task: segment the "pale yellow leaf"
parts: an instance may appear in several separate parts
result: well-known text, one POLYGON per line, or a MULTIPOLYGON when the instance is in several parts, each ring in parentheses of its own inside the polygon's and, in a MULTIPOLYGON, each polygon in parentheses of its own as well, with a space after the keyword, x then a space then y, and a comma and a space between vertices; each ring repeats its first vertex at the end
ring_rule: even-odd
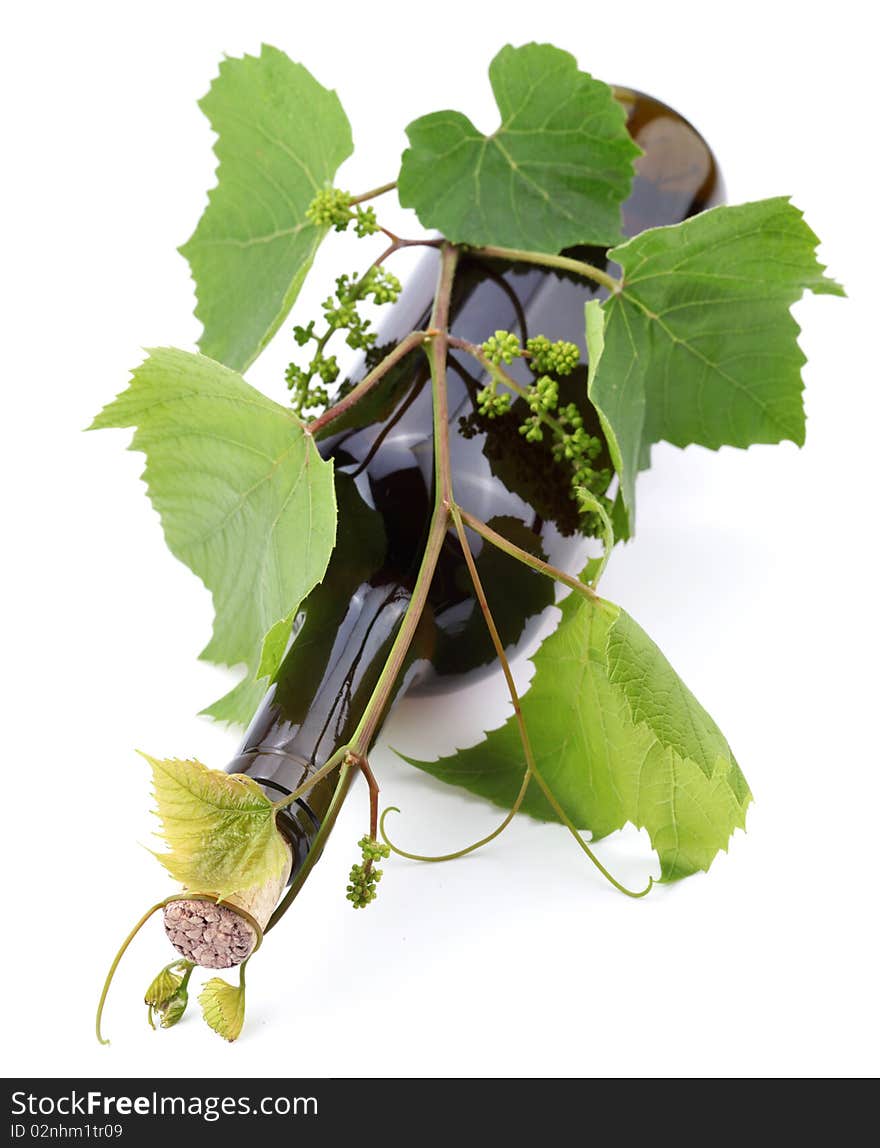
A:
POLYGON ((204 1019, 213 1030, 230 1042, 235 1040, 241 1034, 245 1013, 245 990, 243 984, 237 987, 231 985, 221 978, 212 978, 205 985, 198 999, 203 1011, 204 1019))
POLYGON ((168 852, 155 854, 174 878, 193 891, 214 894, 220 898, 261 885, 278 877, 287 863, 287 847, 275 823, 275 811, 272 803, 252 779, 207 768, 198 761, 173 759, 159 760, 143 754, 152 769, 157 812, 162 824, 161 835, 168 846, 168 852))

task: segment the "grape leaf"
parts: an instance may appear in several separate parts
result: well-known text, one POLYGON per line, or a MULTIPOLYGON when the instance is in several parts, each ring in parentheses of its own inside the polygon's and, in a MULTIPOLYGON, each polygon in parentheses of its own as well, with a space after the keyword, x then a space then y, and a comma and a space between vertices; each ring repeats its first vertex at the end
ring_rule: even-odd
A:
POLYGON ((623 290, 603 303, 589 301, 585 311, 590 366, 589 393, 602 418, 629 518, 633 518, 635 474, 648 465, 650 445, 662 439, 680 447, 693 443, 716 449, 725 444, 737 447, 788 440, 803 444, 805 427, 800 370, 805 359, 797 343, 799 328, 788 309, 806 291, 842 295, 842 287, 826 277, 814 254, 818 239, 788 199, 781 197, 738 206, 714 208, 681 224, 646 231, 608 253, 623 269, 623 290))
POLYGON ((152 981, 145 992, 144 1003, 158 1009, 165 1005, 175 994, 181 985, 183 977, 173 973, 168 969, 162 969, 152 981))
POLYGON ((198 761, 173 759, 161 760, 143 754, 152 769, 157 812, 162 824, 161 834, 170 852, 154 854, 174 878, 190 890, 224 897, 260 886, 278 877, 288 864, 288 847, 276 827, 274 807, 257 783, 248 777, 209 769, 198 761))
POLYGON ((256 673, 258 679, 265 678, 272 682, 282 662, 288 646, 296 613, 296 609, 273 625, 265 636, 262 644, 260 659, 256 673))
POLYGON ((243 372, 267 344, 289 312, 328 228, 315 226, 305 215, 317 191, 332 184, 337 168, 353 151, 350 125, 336 94, 320 85, 307 70, 276 49, 263 44, 260 56, 223 60, 218 77, 200 104, 218 136, 215 151, 219 161, 217 186, 209 193, 209 203, 193 235, 180 250, 190 262, 198 299, 196 313, 205 328, 199 346, 206 355, 243 372))
POLYGON ((265 634, 292 611, 323 576, 334 544, 336 516, 332 465, 323 461, 296 416, 247 384, 238 374, 201 355, 168 348, 155 350, 133 374, 130 386, 99 414, 92 427, 136 427, 130 449, 143 451, 148 459, 144 475, 152 503, 161 516, 168 546, 204 583, 213 595, 215 618, 212 638, 201 657, 230 667, 244 663, 249 672, 242 682, 205 712, 219 720, 247 723, 266 689, 255 680, 265 634))
MULTIPOLYGON (((660 859, 662 879, 671 881, 708 867, 737 827, 744 828, 750 791, 725 738, 644 631, 622 609, 602 599, 589 600, 573 593, 561 605, 562 621, 533 657, 536 673, 521 703, 539 771, 572 821, 598 839, 630 822, 647 830, 660 859)), ((488 733, 484 742, 434 762, 405 759, 445 782, 461 786, 508 808, 514 803, 524 772, 524 757, 514 717, 501 728, 488 733)), ((556 814, 533 781, 521 809, 541 820, 557 820, 556 814)))
POLYGON ((407 126, 410 148, 404 152, 398 185, 401 205, 414 208, 424 226, 439 229, 450 241, 475 245, 497 245, 550 253, 578 244, 608 245, 620 239, 620 207, 629 192, 635 157, 641 153, 627 132, 625 112, 606 85, 579 71, 573 55, 549 45, 532 43, 518 48, 504 46, 490 64, 490 81, 503 122, 490 137, 483 134, 460 112, 443 111, 424 116, 407 126))
POLYGON ((243 984, 234 987, 218 976, 207 981, 198 999, 203 1011, 204 1019, 213 1030, 230 1042, 238 1038, 242 1030, 245 1016, 245 989, 243 984))

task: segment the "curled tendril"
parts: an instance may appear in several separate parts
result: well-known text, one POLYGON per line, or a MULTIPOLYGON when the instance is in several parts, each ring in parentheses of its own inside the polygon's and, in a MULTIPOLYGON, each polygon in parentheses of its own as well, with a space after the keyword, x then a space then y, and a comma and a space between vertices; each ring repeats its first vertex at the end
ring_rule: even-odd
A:
POLYGON ((511 815, 522 801, 529 781, 534 778, 559 819, 567 828, 588 858, 609 882, 622 893, 634 899, 642 898, 649 893, 654 883, 652 877, 644 890, 636 892, 625 887, 604 867, 581 836, 580 832, 568 816, 538 769, 531 746, 517 690, 503 646, 487 600, 466 534, 462 514, 457 504, 452 503, 450 510, 475 593, 504 674, 510 698, 514 708, 521 742, 526 762, 526 770, 519 796, 511 815))
POLYGON ((104 1046, 111 1042, 102 1035, 101 1027, 103 1011, 111 983, 123 956, 131 943, 142 928, 155 913, 166 905, 167 899, 155 904, 142 916, 129 933, 118 950, 112 962, 104 982, 96 1013, 95 1030, 98 1041, 104 1046))
MULTIPOLYGON (((383 841, 395 855, 418 862, 435 863, 458 859, 476 851, 501 835, 513 819, 520 807, 528 785, 534 775, 530 771, 524 778, 523 785, 514 805, 499 825, 489 834, 467 846, 453 852, 437 855, 424 855, 402 849, 389 838, 385 824, 388 813, 401 813, 399 807, 389 806, 382 812, 379 823, 379 831, 383 841)), ((623 894, 634 899, 641 899, 650 892, 654 884, 654 877, 649 877, 647 886, 639 892, 629 889, 616 879, 601 863, 574 826, 564 814, 560 814, 567 829, 589 859, 611 885, 623 894)))
POLYGON ((501 835, 519 810, 532 777, 532 771, 527 769, 515 802, 500 824, 489 834, 467 846, 450 853, 438 855, 422 855, 402 850, 389 839, 385 827, 385 819, 390 812, 400 813, 399 807, 389 806, 383 811, 379 823, 379 831, 384 842, 394 854, 412 860, 435 863, 453 860, 467 855, 476 851, 501 835))
POLYGON ((589 585, 595 589, 604 571, 609 560, 615 544, 615 538, 612 522, 606 510, 601 501, 594 493, 584 486, 577 486, 574 491, 583 513, 591 512, 597 515, 600 523, 603 541, 603 554, 596 562, 589 580, 589 585))

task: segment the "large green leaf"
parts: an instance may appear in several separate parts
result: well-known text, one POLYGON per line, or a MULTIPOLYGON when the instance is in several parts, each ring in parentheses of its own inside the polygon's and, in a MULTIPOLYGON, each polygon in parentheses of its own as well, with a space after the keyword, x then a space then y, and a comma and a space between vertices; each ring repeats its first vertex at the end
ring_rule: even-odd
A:
MULTIPOLYGON (((725 738, 645 632, 621 608, 601 599, 589 600, 574 593, 562 603, 562 622, 533 657, 537 673, 521 703, 539 771, 572 821, 597 839, 629 823, 646 828, 660 859, 663 879, 673 880, 707 868, 737 827, 743 828, 750 792, 725 738)), ((515 718, 480 743, 433 763, 406 759, 445 782, 460 785, 509 809, 514 802, 524 774, 524 758, 515 718)), ((557 820, 554 811, 533 781, 522 807, 525 812, 543 820, 557 820)))
POLYGON ((205 329, 199 345, 205 354, 241 372, 257 357, 288 314, 327 229, 313 225, 305 214, 317 191, 332 184, 337 168, 353 152, 350 125, 336 94, 320 85, 304 67, 291 61, 283 52, 264 44, 260 56, 223 60, 218 77, 200 104, 218 135, 215 151, 219 161, 217 186, 209 194, 209 203, 191 239, 180 249, 190 263, 198 294, 197 314, 205 329))
POLYGON ((798 210, 784 197, 733 207, 717 207, 682 224, 648 230, 609 252, 623 269, 623 290, 603 303, 587 303, 587 338, 590 360, 589 393, 603 420, 629 518, 633 516, 635 476, 648 462, 651 443, 664 440, 681 447, 693 443, 716 449, 725 444, 743 448, 755 443, 803 442, 805 426, 800 369, 805 359, 796 342, 799 329, 788 309, 806 291, 843 295, 842 287, 824 276, 814 253, 818 241, 798 210))
POLYGON ((608 86, 579 71, 573 55, 552 46, 531 43, 519 48, 505 46, 490 64, 490 80, 503 122, 490 137, 483 134, 460 112, 442 111, 421 117, 406 128, 411 146, 403 155, 398 187, 401 203, 415 209, 424 226, 439 229, 451 241, 475 245, 499 245, 550 253, 581 243, 608 245, 620 239, 620 206, 630 190, 634 159, 640 152, 627 133, 625 113, 608 86))
POLYGON ((213 596, 215 611, 213 637, 201 656, 219 664, 248 666, 246 679, 206 711, 219 720, 247 723, 265 690, 255 679, 265 635, 277 623, 288 616, 323 576, 334 545, 336 515, 332 465, 323 461, 296 416, 252 388, 236 373, 201 355, 168 348, 155 350, 133 374, 130 386, 98 415, 92 427, 136 427, 130 449, 144 451, 147 461, 144 476, 152 503, 160 515, 169 549, 200 577, 213 596))
POLYGON ((288 863, 289 851, 284 839, 276 827, 274 807, 257 783, 250 778, 209 769, 195 760, 160 760, 144 755, 152 769, 158 816, 162 824, 162 835, 170 851, 155 854, 172 876, 190 890, 225 897, 260 886, 280 876, 288 863))

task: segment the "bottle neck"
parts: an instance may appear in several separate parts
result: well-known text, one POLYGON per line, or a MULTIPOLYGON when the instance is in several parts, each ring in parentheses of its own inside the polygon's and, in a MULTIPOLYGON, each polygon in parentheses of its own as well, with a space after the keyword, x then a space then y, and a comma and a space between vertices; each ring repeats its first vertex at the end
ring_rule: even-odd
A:
MULTIPOLYGON (((261 783, 273 799, 291 794, 319 770, 337 750, 350 742, 375 688, 410 600, 410 591, 398 582, 362 582, 346 594, 331 575, 310 597, 280 672, 245 736, 236 757, 226 766, 229 772, 244 773, 261 783)), ((303 798, 285 811, 289 840, 304 856, 330 804, 338 778, 336 770, 317 782, 303 798)), ((430 653, 430 623, 426 620, 417 636, 384 717, 396 696, 405 689, 430 653)))

